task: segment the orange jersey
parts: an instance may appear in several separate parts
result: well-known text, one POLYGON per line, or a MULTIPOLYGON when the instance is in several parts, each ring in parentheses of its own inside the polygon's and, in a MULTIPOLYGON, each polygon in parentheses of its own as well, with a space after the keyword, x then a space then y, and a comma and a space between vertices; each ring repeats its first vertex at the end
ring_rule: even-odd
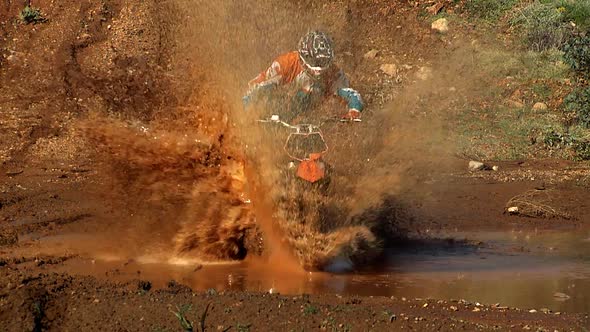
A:
POLYGON ((326 95, 337 95, 346 100, 350 109, 354 109, 362 111, 363 104, 359 93, 349 87, 349 83, 347 78, 343 71, 335 65, 330 66, 327 70, 318 77, 314 77, 306 71, 300 60, 299 52, 294 51, 282 55, 275 59, 269 68, 262 72, 248 83, 249 90, 247 95, 250 96, 258 90, 276 85, 281 85, 295 84, 295 91, 301 91, 307 93, 326 95))

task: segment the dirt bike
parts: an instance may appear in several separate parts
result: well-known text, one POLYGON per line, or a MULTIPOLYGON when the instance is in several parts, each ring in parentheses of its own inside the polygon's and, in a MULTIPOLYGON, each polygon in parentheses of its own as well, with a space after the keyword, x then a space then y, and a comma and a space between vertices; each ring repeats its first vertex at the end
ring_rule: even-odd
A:
POLYGON ((272 115, 270 118, 257 120, 258 123, 261 123, 279 126, 288 130, 288 134, 282 148, 285 153, 289 157, 289 161, 287 165, 288 173, 307 183, 321 187, 327 187, 330 181, 329 177, 330 167, 323 158, 329 149, 321 129, 322 125, 328 122, 350 122, 351 120, 332 118, 325 119, 318 125, 306 123, 302 124, 291 124, 281 120, 278 115, 272 115))

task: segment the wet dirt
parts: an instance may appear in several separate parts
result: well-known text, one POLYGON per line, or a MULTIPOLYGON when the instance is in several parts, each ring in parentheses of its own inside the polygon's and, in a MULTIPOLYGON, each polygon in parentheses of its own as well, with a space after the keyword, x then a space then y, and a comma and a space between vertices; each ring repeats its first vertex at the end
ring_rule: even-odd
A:
MULTIPOLYGON (((164 288, 173 279, 197 291, 216 290, 278 293, 292 295, 304 293, 320 295, 333 294, 352 296, 390 296, 412 298, 463 299, 488 305, 499 303, 503 306, 534 309, 546 308, 554 311, 586 313, 590 310, 590 229, 575 232, 537 231, 440 233, 440 240, 423 240, 387 251, 378 264, 367 269, 343 274, 304 271, 300 269, 287 269, 283 261, 277 268, 276 258, 269 261, 254 259, 241 262, 226 262, 208 263, 186 260, 173 260, 155 255, 147 255, 129 259, 118 256, 113 252, 91 257, 82 254, 57 266, 50 266, 42 271, 92 276, 105 280, 128 282, 137 278, 150 281, 155 288, 164 288)), ((81 241, 88 242, 91 238, 73 234, 43 238, 37 243, 40 248, 56 247, 81 241)))
MULTIPOLYGON (((463 65, 452 60, 463 54, 421 21, 419 8, 392 1, 358 2, 271 1, 258 3, 158 1, 64 1, 59 3, 39 0, 49 23, 27 27, 14 20, 21 4, 11 0, 0 10, 2 43, 0 63, 0 237, 0 320, 6 330, 165 330, 179 327, 171 311, 178 305, 193 303, 200 311, 213 302, 206 330, 283 330, 287 328, 346 330, 396 330, 409 327, 425 330, 568 328, 588 327, 587 312, 588 287, 584 243, 577 236, 590 224, 587 200, 589 165, 550 160, 500 164, 500 172, 467 173, 465 160, 451 157, 441 115, 452 101, 445 89, 452 83, 462 95, 465 86, 478 85, 455 75, 463 65), (240 131, 255 133, 236 116, 243 84, 275 55, 290 48, 312 24, 334 27, 341 62, 367 101, 366 121, 354 126, 328 128, 329 162, 337 166, 334 180, 344 186, 331 201, 342 209, 324 219, 316 238, 301 237, 295 244, 305 253, 304 260, 329 269, 351 268, 352 264, 323 247, 326 239, 357 245, 355 236, 374 235, 377 251, 355 251, 372 264, 347 274, 304 272, 285 247, 293 246, 274 233, 274 174, 258 173, 258 178, 270 180, 253 192, 257 226, 246 208, 240 131), (530 218, 505 214, 505 203, 512 197, 539 186, 540 179, 555 198, 552 203, 574 216, 568 220, 530 218), (412 63, 399 75, 402 84, 379 73, 379 62, 412 63), (413 77, 419 67, 439 66, 432 81, 418 84, 413 77), (361 56, 371 48, 382 48, 382 57, 372 63, 361 56), (559 230, 555 238, 536 234, 534 230, 559 230), (572 312, 557 315, 541 312, 541 308, 572 312), (538 312, 501 307, 505 305, 536 308, 538 312), (512 239, 513 234, 529 234, 534 243, 522 238, 512 239), (339 228, 331 239, 322 232, 339 228), (385 249, 379 261, 370 255, 385 249), (268 295, 270 290, 292 295, 268 295)), ((256 184, 256 176, 245 176, 256 184)))

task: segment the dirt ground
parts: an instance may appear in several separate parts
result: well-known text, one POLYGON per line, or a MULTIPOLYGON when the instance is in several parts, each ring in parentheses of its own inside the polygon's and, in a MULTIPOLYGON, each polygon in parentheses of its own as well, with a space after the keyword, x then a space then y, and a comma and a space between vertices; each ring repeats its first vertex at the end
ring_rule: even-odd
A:
MULTIPOLYGON (((23 2, 7 0, 0 9, 0 331, 58 330, 163 331, 180 329, 173 312, 177 306, 194 305, 186 316, 197 324, 207 307, 204 329, 221 331, 302 330, 415 330, 424 331, 457 330, 585 330, 590 324, 586 314, 536 312, 446 299, 412 299, 323 295, 288 295, 241 292, 196 292, 171 280, 166 287, 152 287, 149 280, 120 281, 51 270, 74 258, 92 256, 100 245, 134 258, 148 242, 157 251, 171 250, 169 241, 184 230, 190 191, 182 188, 198 183, 225 183, 222 188, 234 188, 233 178, 225 173, 241 155, 228 109, 240 102, 233 95, 278 52, 287 48, 310 23, 331 27, 340 43, 341 63, 367 101, 366 121, 351 133, 357 141, 335 146, 331 162, 337 163, 343 150, 357 153, 349 168, 341 167, 336 178, 360 174, 355 188, 358 209, 381 201, 379 196, 393 197, 401 214, 396 220, 399 239, 426 238, 439 231, 495 229, 588 229, 590 225, 590 166, 586 163, 552 160, 489 162, 500 170, 467 171, 468 160, 450 155, 443 139, 430 151, 428 143, 439 138, 440 124, 437 116, 410 130, 403 125, 430 116, 416 111, 415 94, 438 100, 433 112, 453 103, 431 84, 415 84, 412 78, 425 65, 441 68, 447 83, 469 92, 469 84, 447 74, 461 68, 455 61, 440 60, 462 52, 454 37, 434 34, 419 16, 426 2, 354 1, 319 2, 305 1, 270 1, 250 6, 227 3, 190 5, 180 1, 32 1, 49 21, 27 26, 16 19, 23 2), (162 144, 125 137, 126 127, 101 127, 93 132, 79 122, 98 115, 140 128, 144 123, 171 133, 162 144), (529 191, 542 192, 555 215, 548 219, 507 213, 509 199, 529 191), (67 248, 39 247, 39 240, 70 233, 95 236, 96 242, 67 248), (397 62, 401 73, 399 81, 379 72, 379 63, 362 57, 370 49, 380 49, 380 62, 397 62), (276 17, 265 16, 252 25, 243 24, 240 33, 233 33, 225 24, 242 23, 269 9, 276 10, 276 17), (387 116, 397 121, 392 131, 371 136, 372 129, 387 116), (375 160, 379 163, 371 177, 355 171, 371 164, 362 160, 375 160), (288 17, 298 23, 283 27, 274 21, 288 17), (251 42, 253 34, 274 32, 251 42), (255 54, 237 56, 248 46, 255 54), (108 139, 110 150, 97 148, 108 139), (394 137, 395 147, 381 141, 394 137), (143 167, 130 167, 126 158, 143 167), (397 106, 387 108, 391 100, 398 100, 397 106), (148 167, 159 172, 140 173, 148 167), (428 137, 407 139, 428 132, 428 137), (205 16, 216 20, 201 22, 205 16)), ((210 251, 225 250, 230 258, 263 250, 259 233, 246 233, 245 237, 225 239, 232 245, 211 247, 210 251)), ((460 10, 461 2, 446 1, 447 10, 460 10)), ((230 189, 218 191, 234 200, 230 189)), ((226 211, 242 208, 237 202, 226 211)), ((471 31, 455 31, 458 37, 471 31)), ((190 205, 189 212, 202 207, 190 205)))

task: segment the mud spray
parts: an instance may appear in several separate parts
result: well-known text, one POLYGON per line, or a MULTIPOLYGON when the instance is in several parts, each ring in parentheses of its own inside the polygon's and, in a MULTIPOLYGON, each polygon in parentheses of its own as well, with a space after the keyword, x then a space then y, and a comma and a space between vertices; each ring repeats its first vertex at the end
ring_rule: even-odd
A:
MULTIPOLYGON (((317 18, 291 4, 251 3, 228 1, 204 2, 176 2, 167 3, 175 43, 170 57, 169 74, 177 102, 175 106, 164 107, 147 120, 120 119, 100 113, 92 115, 80 126, 96 147, 101 158, 107 161, 113 180, 112 198, 128 213, 122 229, 128 248, 134 248, 132 255, 145 255, 172 262, 228 261, 256 257, 297 270, 301 267, 308 270, 348 270, 369 263, 379 256, 383 247, 400 235, 400 222, 410 219, 402 213, 395 195, 420 179, 411 174, 421 172, 420 165, 441 167, 441 155, 446 149, 444 129, 433 113, 424 114, 424 98, 438 96, 440 109, 445 108, 444 98, 440 98, 442 82, 433 80, 427 85, 415 84, 398 95, 394 106, 368 110, 364 123, 352 125, 331 124, 323 128, 330 150, 326 161, 333 166, 332 181, 327 193, 302 188, 286 177, 282 166, 285 161, 280 146, 285 139, 271 136, 254 122, 268 110, 245 114, 241 106, 241 98, 247 81, 271 62, 274 56, 292 49, 301 35, 311 28, 326 28, 340 45, 350 44, 351 27, 342 23, 347 8, 325 18, 317 18)), ((327 103, 323 112, 334 115, 342 111, 338 103, 327 103)), ((449 77, 438 76, 448 84, 449 77)), ((448 72, 458 68, 443 68, 448 72)))

